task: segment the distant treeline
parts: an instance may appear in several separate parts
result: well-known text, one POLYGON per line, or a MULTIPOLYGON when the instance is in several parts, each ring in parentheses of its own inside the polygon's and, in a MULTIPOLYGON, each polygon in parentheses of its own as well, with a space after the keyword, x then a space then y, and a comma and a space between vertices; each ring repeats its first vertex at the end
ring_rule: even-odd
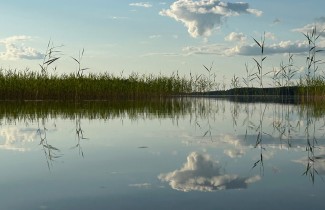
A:
POLYGON ((301 89, 297 86, 290 86, 288 87, 275 87, 265 88, 247 87, 235 88, 223 91, 209 91, 204 93, 204 95, 229 95, 233 96, 238 95, 243 95, 247 96, 252 95, 258 95, 265 96, 269 95, 276 96, 294 96, 299 94, 301 89))

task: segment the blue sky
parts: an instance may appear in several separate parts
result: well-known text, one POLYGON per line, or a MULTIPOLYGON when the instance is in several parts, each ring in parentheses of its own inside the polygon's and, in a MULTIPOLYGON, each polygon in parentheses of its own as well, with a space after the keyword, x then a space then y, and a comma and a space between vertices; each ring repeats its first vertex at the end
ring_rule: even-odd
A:
MULTIPOLYGON (((62 53, 60 61, 56 65, 59 73, 69 73, 76 70, 76 65, 70 56, 77 57, 80 50, 85 49, 83 65, 90 68, 89 72, 93 73, 106 71, 117 74, 123 71, 126 75, 132 72, 160 74, 161 73, 168 75, 175 71, 187 75, 191 72, 195 74, 205 73, 203 65, 209 66, 213 63, 214 72, 229 79, 235 74, 241 76, 245 71, 245 63, 254 66, 252 58, 258 55, 252 36, 258 40, 265 31, 266 37, 266 52, 268 56, 264 67, 270 70, 278 66, 281 60, 287 61, 286 53, 293 53, 297 69, 303 70, 304 66, 304 53, 306 49, 306 41, 302 33, 315 24, 320 29, 325 28, 325 2, 320 0, 300 1, 289 0, 283 1, 249 0, 239 3, 235 1, 203 0, 169 0, 147 1, 125 0, 118 1, 104 0, 58 0, 54 1, 46 0, 11 0, 0 2, 0 65, 4 68, 12 68, 23 69, 28 67, 34 70, 39 70, 38 64, 42 62, 42 58, 49 40, 52 40, 55 45, 64 45, 61 49, 62 53)), ((319 42, 320 47, 325 46, 322 36, 319 42)))

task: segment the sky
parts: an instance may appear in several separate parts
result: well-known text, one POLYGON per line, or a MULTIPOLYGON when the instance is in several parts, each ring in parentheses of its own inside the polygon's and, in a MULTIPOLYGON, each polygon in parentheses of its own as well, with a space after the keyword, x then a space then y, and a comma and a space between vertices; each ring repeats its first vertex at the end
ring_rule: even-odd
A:
MULTIPOLYGON (((204 66, 212 67, 212 71, 218 75, 218 79, 229 80, 234 75, 243 76, 245 72, 245 62, 253 72, 255 64, 253 58, 259 58, 260 51, 253 38, 259 41, 265 33, 265 54, 267 58, 264 63, 266 71, 278 68, 281 61, 287 62, 289 53, 294 55, 295 68, 302 72, 305 67, 305 60, 308 44, 303 34, 316 24, 319 31, 325 28, 325 2, 320 0, 303 1, 291 0, 282 1, 278 0, 245 0, 241 2, 224 0, 163 0, 151 1, 123 0, 119 1, 107 0, 58 0, 54 1, 46 0, 12 0, 0 2, 0 65, 5 69, 16 69, 21 70, 29 68, 35 71, 40 71, 39 65, 42 61, 48 42, 52 42, 54 46, 60 46, 59 61, 55 63, 58 74, 75 72, 77 68, 76 62, 70 57, 78 58, 80 52, 84 49, 84 54, 81 65, 90 73, 106 72, 127 75, 133 72, 141 74, 163 74, 170 75, 174 72, 184 75, 206 73, 204 66)), ((320 37, 318 47, 325 46, 325 35, 320 37)))

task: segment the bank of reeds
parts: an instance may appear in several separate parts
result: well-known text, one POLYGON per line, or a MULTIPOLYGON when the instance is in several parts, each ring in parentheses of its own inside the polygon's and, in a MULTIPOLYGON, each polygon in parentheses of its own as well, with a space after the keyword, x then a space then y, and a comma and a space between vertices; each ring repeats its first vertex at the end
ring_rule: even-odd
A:
POLYGON ((103 73, 83 75, 78 75, 73 73, 60 75, 52 75, 29 71, 21 71, 0 69, 0 100, 99 100, 122 99, 137 99, 157 97, 163 97, 188 93, 192 91, 193 85, 189 79, 179 77, 174 75, 166 76, 142 75, 132 74, 127 77, 116 76, 108 73, 103 73))

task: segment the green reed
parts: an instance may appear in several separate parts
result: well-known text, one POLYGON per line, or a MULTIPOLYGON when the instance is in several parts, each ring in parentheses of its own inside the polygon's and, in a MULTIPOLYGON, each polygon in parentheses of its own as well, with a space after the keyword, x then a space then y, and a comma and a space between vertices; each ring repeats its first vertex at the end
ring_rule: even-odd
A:
POLYGON ((322 34, 324 30, 320 32, 318 32, 316 27, 315 25, 311 31, 303 34, 306 38, 308 41, 309 50, 308 51, 308 55, 306 58, 307 71, 305 77, 302 79, 300 79, 300 93, 307 101, 311 99, 316 100, 320 99, 322 100, 324 99, 325 87, 325 83, 324 76, 322 76, 319 72, 319 65, 323 63, 322 59, 318 59, 318 53, 325 51, 321 49, 320 50, 318 44, 318 40, 322 34))
POLYGON ((0 100, 96 100, 123 99, 149 98, 152 97, 162 97, 185 94, 192 92, 195 84, 191 84, 190 80, 184 77, 180 77, 177 73, 170 76, 140 75, 134 73, 126 77, 116 76, 107 72, 103 73, 91 73, 84 75, 79 71, 76 73, 57 75, 44 74, 44 71, 40 72, 36 72, 28 70, 23 71, 0 69, 0 100))

